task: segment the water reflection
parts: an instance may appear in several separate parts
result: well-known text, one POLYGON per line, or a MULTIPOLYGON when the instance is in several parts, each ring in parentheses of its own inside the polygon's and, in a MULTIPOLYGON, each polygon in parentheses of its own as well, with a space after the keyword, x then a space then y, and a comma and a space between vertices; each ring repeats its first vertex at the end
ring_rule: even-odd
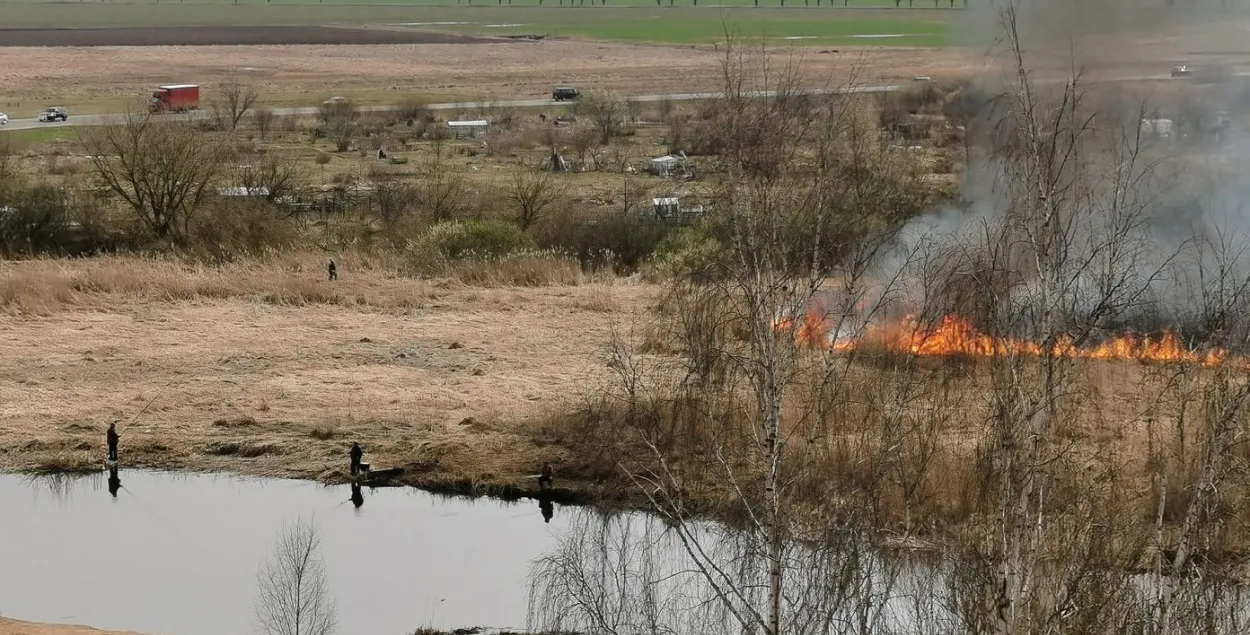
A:
POLYGON ((310 482, 194 474, 165 474, 129 469, 123 485, 119 469, 111 466, 89 474, 38 479, 0 474, 0 503, 6 510, 0 543, 0 570, 21 573, 0 578, 0 614, 18 620, 85 623, 100 629, 172 635, 213 635, 249 632, 257 568, 281 527, 299 515, 314 516, 320 527, 330 583, 339 603, 341 621, 362 632, 401 635, 422 626, 447 630, 476 625, 515 630, 525 626, 530 563, 554 547, 565 519, 544 508, 545 523, 534 523, 530 505, 436 497, 410 488, 369 488, 370 513, 363 513, 364 485, 325 487, 310 482))
POLYGON ((545 523, 550 523, 551 520, 554 514, 554 504, 547 496, 539 496, 539 503, 540 511, 545 523))
MULTIPOLYGON (((734 530, 715 523, 686 522, 682 532, 654 517, 641 514, 605 514, 579 508, 569 511, 559 545, 536 562, 531 579, 530 632, 642 633, 687 634, 761 632, 770 608, 770 563, 767 536, 761 532, 734 530)), ((998 567, 975 553, 909 554, 881 550, 865 539, 868 533, 847 525, 807 543, 785 545, 781 554, 783 581, 781 632, 797 635, 891 635, 988 633, 1007 619, 995 601, 998 567)), ((1086 560, 1037 567, 1030 582, 1036 586, 1036 601, 1009 617, 1017 624, 1062 624, 1062 628, 1019 628, 1019 632, 1090 633, 1198 633, 1236 635, 1250 632, 1250 597, 1238 583, 1202 575, 1183 580, 1094 567, 1086 560)))
POLYGON ((122 488, 117 465, 114 464, 109 467, 108 486, 109 492, 113 498, 117 498, 117 492, 122 488))

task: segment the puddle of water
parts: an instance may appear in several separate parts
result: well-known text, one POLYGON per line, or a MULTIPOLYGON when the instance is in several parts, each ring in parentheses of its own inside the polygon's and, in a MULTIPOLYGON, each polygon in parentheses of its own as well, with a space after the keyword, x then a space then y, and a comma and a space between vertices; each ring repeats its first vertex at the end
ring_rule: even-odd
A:
POLYGON ((474 22, 460 21, 438 21, 434 22, 419 22, 397 23, 390 26, 442 26, 465 25, 470 25, 477 24, 474 22))
POLYGON ((316 517, 331 586, 339 605, 340 631, 400 635, 425 625, 446 629, 468 626, 525 627, 531 562, 555 546, 568 521, 559 509, 547 524, 536 502, 521 504, 440 498, 409 488, 364 489, 364 505, 355 509, 347 486, 325 487, 311 482, 123 471, 116 499, 110 494, 106 474, 56 481, 0 474, 0 507, 6 510, 0 540, 0 595, 0 614, 19 620, 87 624, 97 628, 163 635, 215 635, 250 632, 256 570, 283 525, 301 515, 316 517))
POLYGON ((895 38, 908 37, 908 34, 853 34, 846 37, 855 38, 867 39, 886 38, 895 38))

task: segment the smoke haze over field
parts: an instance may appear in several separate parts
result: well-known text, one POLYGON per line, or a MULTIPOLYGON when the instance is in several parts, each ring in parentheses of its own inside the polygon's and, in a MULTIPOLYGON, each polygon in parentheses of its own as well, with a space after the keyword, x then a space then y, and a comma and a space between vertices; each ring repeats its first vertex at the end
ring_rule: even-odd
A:
MULTIPOLYGON (((1158 330, 1172 326, 1197 337, 1243 338, 1250 333, 1250 324, 1238 317, 1250 304, 1250 160, 1250 88, 1239 77, 1220 83, 1168 78, 1171 64, 1208 53, 1201 61, 1239 64, 1250 61, 1250 49, 1241 44, 1250 30, 1246 10, 1220 10, 1218 3, 1168 7, 1165 2, 1029 0, 1014 3, 1024 62, 1041 105, 1033 122, 1044 138, 1059 139, 1079 129, 1080 141, 1055 140, 1053 150, 1078 152, 1063 167, 1064 264, 1057 269, 1063 297, 1049 299, 1075 327, 1090 329, 1092 338, 1116 329, 1158 330), (1074 105, 1058 127, 1051 118, 1063 102, 1064 79, 1075 72, 1082 76, 1074 105), (1177 125, 1174 134, 1162 139, 1137 129, 1141 119, 1165 117, 1177 125), (1233 124, 1216 134, 1211 124, 1219 111, 1229 111, 1233 124), (1118 73, 1120 77, 1163 76, 1154 83, 1101 81, 1118 73)), ((939 318, 946 311, 977 313, 961 303, 980 293, 982 300, 998 293, 994 315, 978 315, 999 322, 997 328, 1035 337, 1043 300, 1036 261, 1030 256, 1028 233, 1035 230, 1036 195, 1020 181, 1037 176, 1034 158, 1018 152, 1025 137, 1003 131, 1023 129, 1022 104, 1012 96, 1018 83, 1001 5, 967 11, 958 29, 961 42, 985 51, 988 70, 973 89, 1004 97, 972 120, 968 131, 974 145, 964 177, 963 205, 939 209, 906 225, 878 277, 884 279, 904 267, 906 311, 939 318)))

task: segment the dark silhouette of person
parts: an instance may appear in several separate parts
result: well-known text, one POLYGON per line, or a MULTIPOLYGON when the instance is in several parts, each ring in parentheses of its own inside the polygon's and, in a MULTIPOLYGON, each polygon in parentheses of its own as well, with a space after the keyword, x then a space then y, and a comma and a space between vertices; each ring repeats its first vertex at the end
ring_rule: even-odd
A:
POLYGON ((328 277, 330 281, 337 280, 338 275, 337 272, 337 268, 335 262, 331 259, 328 265, 328 277))
POLYGON ((545 490, 553 488, 553 471, 549 462, 544 462, 543 466, 538 479, 538 482, 540 490, 545 490))
POLYGON ((111 461, 118 461, 118 449, 119 435, 116 430, 115 423, 111 423, 106 433, 106 437, 108 448, 108 459, 111 461))
POLYGON ((360 483, 351 483, 351 497, 350 499, 355 508, 359 508, 363 505, 364 499, 360 483))
POLYGON ((118 468, 115 466, 109 467, 108 488, 112 497, 116 498, 121 485, 120 479, 118 473, 118 468))
POLYGON ((539 501, 540 510, 545 523, 549 523, 553 517, 554 511, 554 506, 552 501, 548 498, 542 496, 539 501))
POLYGON ((349 455, 350 457, 350 474, 355 477, 359 474, 361 466, 361 462, 363 455, 363 451, 357 442, 353 442, 349 455))

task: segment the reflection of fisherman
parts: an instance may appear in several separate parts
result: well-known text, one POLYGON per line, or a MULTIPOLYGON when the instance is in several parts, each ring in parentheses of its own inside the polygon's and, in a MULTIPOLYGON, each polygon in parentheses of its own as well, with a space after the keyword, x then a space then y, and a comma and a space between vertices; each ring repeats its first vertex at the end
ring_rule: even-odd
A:
POLYGON ((544 519, 545 523, 549 523, 553 516, 554 506, 551 500, 545 497, 540 499, 539 503, 542 516, 544 519))
POLYGON ((540 490, 545 490, 553 487, 553 471, 549 462, 545 462, 538 478, 538 482, 540 490))
POLYGON ((351 501, 356 508, 359 508, 363 505, 364 499, 361 489, 361 485, 357 483, 351 483, 351 501))
POLYGON ((109 468, 108 488, 111 495, 116 498, 121 485, 117 467, 113 466, 109 468))
POLYGON ((106 436, 108 448, 108 460, 113 461, 118 461, 118 447, 119 435, 116 430, 115 423, 111 423, 107 431, 106 436))
POLYGON ((363 452, 361 448, 357 442, 353 442, 353 444, 349 454, 350 458, 350 474, 353 476, 357 476, 360 471, 363 452))

